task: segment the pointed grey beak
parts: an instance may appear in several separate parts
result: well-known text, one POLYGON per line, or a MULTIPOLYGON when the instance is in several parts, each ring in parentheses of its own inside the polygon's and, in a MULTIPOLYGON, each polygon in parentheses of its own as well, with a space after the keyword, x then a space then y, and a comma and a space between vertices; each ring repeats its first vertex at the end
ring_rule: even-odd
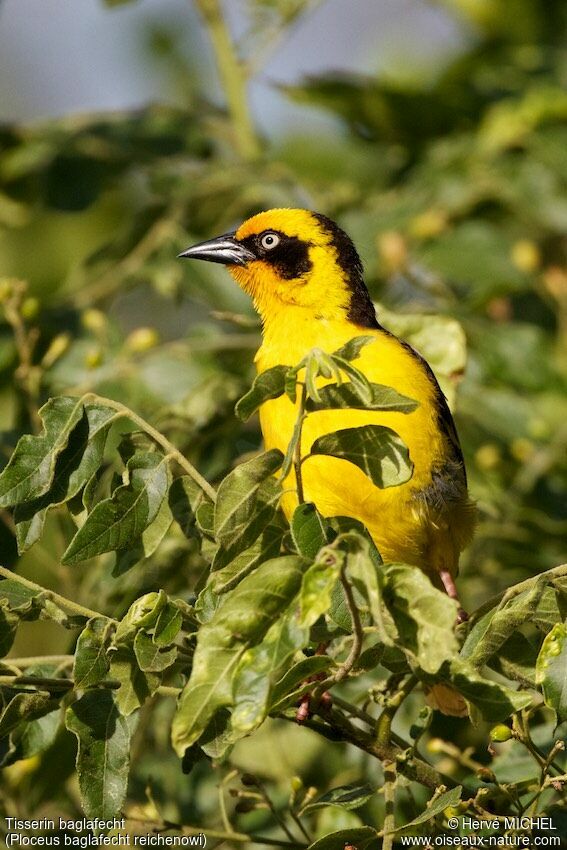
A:
POLYGON ((234 231, 207 241, 194 245, 178 255, 181 258, 198 259, 228 265, 237 265, 244 266, 249 262, 258 258, 253 253, 235 239, 234 231))

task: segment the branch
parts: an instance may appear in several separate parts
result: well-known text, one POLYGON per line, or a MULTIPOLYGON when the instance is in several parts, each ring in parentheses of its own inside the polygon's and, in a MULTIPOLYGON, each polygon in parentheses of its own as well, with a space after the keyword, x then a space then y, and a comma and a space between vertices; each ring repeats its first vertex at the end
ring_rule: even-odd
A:
POLYGON ((214 502, 216 501, 216 492, 212 486, 170 441, 162 434, 145 420, 125 405, 112 399, 100 396, 94 393, 88 393, 83 397, 83 401, 90 400, 114 409, 121 415, 128 418, 139 427, 168 453, 195 482, 208 497, 214 502))
POLYGON ((250 161, 258 158, 262 151, 251 119, 246 88, 246 69, 237 55, 223 16, 220 0, 194 0, 202 16, 210 38, 220 79, 225 94, 234 132, 237 151, 243 160, 250 161))
MULTIPOLYGON (((457 784, 452 778, 443 776, 433 767, 410 752, 411 748, 409 744, 403 749, 395 744, 382 744, 374 740, 374 738, 348 722, 342 713, 333 708, 320 714, 320 719, 314 718, 309 718, 303 721, 302 725, 315 731, 334 742, 345 742, 351 744, 382 762, 393 762, 397 764, 398 771, 408 778, 434 790, 439 786, 455 787, 457 784)), ((289 722, 296 722, 294 715, 279 714, 274 716, 289 722)))
POLYGON ((47 589, 19 575, 4 567, 0 566, 0 576, 13 580, 30 589, 39 593, 46 594, 48 598, 59 604, 62 608, 66 608, 69 611, 89 619, 96 617, 101 617, 115 621, 106 615, 72 601, 64 597, 52 590, 47 589))
POLYGON ((377 740, 383 744, 389 743, 392 738, 391 729, 393 718, 404 701, 418 683, 418 678, 414 675, 410 675, 406 681, 386 703, 383 710, 378 719, 376 730, 377 732, 377 740))
POLYGON ((33 355, 39 334, 37 327, 29 331, 22 315, 22 306, 28 287, 24 281, 16 280, 6 280, 2 282, 8 286, 9 294, 2 299, 6 321, 12 328, 19 364, 15 372, 16 385, 20 391, 21 397, 33 430, 37 433, 41 430, 42 424, 38 412, 38 402, 41 372, 40 368, 33 365, 33 355))
POLYGON ((332 678, 331 684, 336 684, 346 678, 354 666, 361 652, 363 641, 363 632, 359 612, 353 594, 351 585, 346 576, 343 568, 340 575, 340 579, 344 592, 347 608, 351 618, 353 626, 353 640, 349 654, 343 663, 339 667, 336 673, 332 678))
POLYGON ((306 416, 305 411, 305 407, 307 396, 306 384, 303 384, 301 394, 298 414, 296 424, 292 438, 296 440, 293 456, 293 463, 295 472, 298 502, 300 505, 305 502, 302 475, 302 464, 301 449, 303 424, 306 416))
POLYGON ((43 664, 52 664, 60 666, 66 666, 71 665, 74 661, 74 655, 46 655, 44 656, 14 657, 4 658, 3 661, 10 664, 10 666, 22 669, 28 667, 43 664))

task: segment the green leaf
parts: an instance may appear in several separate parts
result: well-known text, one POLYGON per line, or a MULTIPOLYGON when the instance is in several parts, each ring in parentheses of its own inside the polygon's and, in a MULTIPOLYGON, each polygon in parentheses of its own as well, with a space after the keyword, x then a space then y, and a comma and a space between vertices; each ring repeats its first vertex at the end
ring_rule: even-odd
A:
POLYGON ((248 734, 263 722, 268 713, 270 702, 270 692, 281 668, 296 651, 306 645, 309 639, 308 629, 301 627, 297 620, 296 605, 293 601, 288 612, 272 625, 260 643, 244 652, 233 679, 233 693, 234 707, 231 723, 233 730, 248 734))
POLYGON ((163 589, 158 592, 150 592, 138 598, 130 607, 118 626, 114 638, 114 644, 131 644, 137 631, 141 628, 149 629, 156 624, 161 613, 166 607, 169 601, 163 589))
POLYGON ((412 820, 395 830, 397 832, 407 829, 409 827, 424 823, 443 812, 446 808, 455 806, 460 802, 462 793, 462 786, 458 786, 448 791, 443 793, 428 802, 427 807, 422 813, 412 820))
POLYGON ((348 811, 355 810, 359 808, 369 801, 374 795, 377 789, 365 784, 363 785, 346 785, 335 788, 325 793, 303 808, 301 813, 304 815, 325 807, 330 806, 338 807, 348 811))
POLYGON ((536 680, 535 675, 539 646, 530 640, 521 632, 515 632, 501 647, 498 653, 490 660, 490 667, 508 678, 518 682, 525 688, 536 689, 536 680))
POLYGON ((183 625, 183 616, 177 605, 169 601, 166 606, 160 610, 154 629, 152 639, 155 645, 161 647, 171 645, 174 641, 183 625))
POLYGON ((563 624, 556 624, 549 634, 544 639, 536 664, 536 682, 541 688, 546 705, 555 712, 558 724, 564 722, 567 718, 567 627, 563 624))
MULTIPOLYGON (((213 759, 223 758, 236 742, 242 737, 241 733, 235 733, 230 725, 231 717, 230 712, 226 709, 220 709, 214 716, 209 723, 200 741, 200 745, 193 746, 199 746, 206 755, 213 759)), ((194 748, 189 748, 189 752, 193 749, 194 748)))
POLYGON ((532 586, 522 593, 503 603, 497 608, 491 610, 474 624, 468 635, 462 650, 461 655, 466 658, 475 666, 479 668, 486 664, 500 649, 516 630, 526 622, 534 621, 536 612, 547 588, 545 576, 539 576, 534 578, 532 586))
POLYGON ((45 751, 52 745, 60 729, 61 719, 61 709, 59 705, 52 711, 35 719, 28 719, 12 732, 10 736, 11 751, 3 762, 2 766, 13 763, 21 759, 28 759, 45 751))
POLYGON ((128 463, 129 482, 117 488, 110 497, 97 504, 83 525, 74 536, 62 559, 65 564, 71 565, 109 551, 124 549, 144 531, 155 518, 167 493, 169 482, 169 460, 156 452, 136 454, 128 463))
POLYGON ((121 810, 126 794, 129 769, 129 754, 132 725, 120 713, 112 694, 107 689, 91 690, 69 706, 66 712, 66 727, 78 738, 78 749, 76 763, 82 802, 85 815, 89 818, 97 817, 107 819, 112 818, 121 810))
POLYGON ((121 683, 119 688, 115 693, 115 700, 121 715, 128 717, 148 699, 157 689, 161 682, 161 676, 156 673, 141 671, 133 651, 130 647, 120 646, 111 654, 110 673, 111 678, 116 679, 121 683))
POLYGON ((378 840, 376 830, 365 825, 364 827, 345 829, 334 832, 323 837, 313 843, 309 846, 308 850, 344 850, 346 845, 352 846, 359 850, 364 850, 374 844, 378 847, 378 840))
POLYGON ((445 315, 393 313, 380 304, 378 308, 381 323, 398 336, 410 343, 426 360, 433 370, 452 409, 454 405, 456 390, 456 376, 461 375, 465 369, 467 357, 465 332, 459 322, 445 315))
POLYGON ((300 595, 300 621, 303 626, 312 626, 320 616, 328 612, 331 606, 333 589, 339 576, 344 560, 340 552, 329 549, 323 549, 317 561, 308 568, 303 577, 300 595))
POLYGON ((346 460, 360 468, 372 481, 377 487, 384 488, 398 485, 410 479, 413 471, 413 464, 409 458, 409 452, 406 445, 394 431, 384 426, 376 425, 366 425, 361 427, 344 429, 319 437, 311 446, 311 455, 329 455, 346 460))
POLYGON ((271 700, 270 711, 281 711, 289 704, 295 704, 301 695, 312 688, 312 682, 309 681, 311 677, 329 670, 335 666, 335 662, 328 655, 314 655, 302 659, 292 666, 274 686, 270 696, 271 700))
POLYGON ((67 446, 71 432, 83 415, 83 405, 80 399, 65 397, 57 397, 48 401, 39 411, 43 424, 43 433, 39 436, 24 435, 19 441, 7 465, 0 475, 0 507, 9 507, 44 495, 49 489, 53 480, 57 458, 67 446))
POLYGON ((180 755, 200 738, 210 720, 219 709, 233 705, 232 680, 238 665, 245 651, 260 642, 270 627, 288 606, 299 590, 304 561, 295 555, 273 559, 263 564, 255 572, 243 579, 231 593, 224 596, 212 619, 201 628, 198 637, 191 676, 181 695, 172 730, 172 739, 175 750, 180 755))
POLYGON ((347 549, 347 566, 348 572, 368 601, 369 610, 378 635, 382 643, 386 646, 393 646, 393 639, 386 629, 383 596, 383 574, 381 570, 381 559, 374 543, 366 531, 362 533, 355 531, 338 536, 336 544, 347 549))
POLYGON ((173 517, 167 499, 164 498, 155 517, 137 540, 132 540, 128 548, 117 551, 116 556, 116 561, 113 571, 114 576, 121 575, 136 564, 152 556, 157 549, 171 527, 173 517))
POLYGON ((422 670, 429 673, 436 673, 444 662, 456 657, 458 649, 454 628, 457 616, 457 603, 442 592, 433 587, 430 581, 419 568, 403 565, 393 565, 386 568, 384 588, 384 598, 398 631, 397 643, 410 658, 417 662, 422 670))
POLYGON ((333 356, 349 361, 354 360, 358 358, 363 347, 375 341, 376 337, 371 335, 361 335, 352 339, 335 351, 333 352, 333 356))
POLYGON ((250 573, 261 563, 279 554, 284 531, 279 525, 269 524, 251 546, 238 554, 231 560, 229 558, 230 553, 221 548, 217 551, 211 568, 212 572, 208 584, 216 594, 225 593, 235 587, 244 577, 250 573), (218 567, 228 561, 225 566, 218 567))
POLYGON ((450 661, 447 666, 441 670, 441 674, 445 681, 454 686, 479 712, 483 720, 490 722, 499 722, 504 720, 514 713, 529 705, 532 700, 531 694, 520 691, 514 691, 494 681, 489 680, 484 677, 469 663, 458 658, 450 661))
POLYGON ((372 399, 372 391, 370 382, 364 373, 349 362, 333 354, 332 358, 337 368, 349 377, 354 391, 359 397, 363 403, 369 404, 372 399))
POLYGON ((327 409, 359 409, 392 411, 406 413, 412 412, 418 407, 418 403, 412 399, 399 393, 393 388, 381 384, 369 383, 370 395, 361 392, 358 386, 352 382, 348 382, 340 384, 328 384, 318 389, 318 399, 308 398, 306 404, 306 410, 311 411, 327 409))
POLYGON ((241 421, 246 421, 264 402, 281 396, 285 391, 285 384, 288 367, 281 365, 277 365, 257 375, 250 390, 237 402, 235 409, 236 414, 241 421))
POLYGON ((320 549, 329 542, 329 530, 323 518, 313 503, 303 503, 295 509, 290 525, 292 539, 299 554, 309 559, 315 558, 320 549))
POLYGON ((156 645, 150 636, 141 629, 136 635, 134 641, 134 650, 137 662, 142 671, 159 673, 171 666, 175 662, 177 655, 177 647, 166 647, 156 645))
POLYGON ((22 691, 14 695, 10 700, 0 716, 0 738, 7 736, 22 722, 38 718, 54 710, 58 705, 58 701, 48 693, 39 691, 29 692, 22 691))
POLYGON ((14 515, 19 553, 23 552, 30 548, 41 536, 48 509, 74 498, 97 472, 103 460, 106 441, 109 429, 116 416, 115 410, 99 405, 90 404, 84 407, 81 417, 70 432, 67 445, 56 459, 52 483, 48 491, 42 496, 17 506, 14 515))
MULTIPOLYGON (((193 530, 197 520, 196 516, 199 509, 202 505, 206 505, 212 513, 213 505, 209 498, 189 475, 177 477, 171 484, 168 497, 169 507, 174 518, 178 523, 184 535, 188 538, 194 536, 193 530)), ((212 519, 209 527, 212 533, 212 519)))
POLYGON ((38 618, 40 614, 42 606, 42 602, 45 592, 32 589, 13 579, 0 580, 0 601, 6 600, 10 610, 17 614, 21 619, 27 619, 30 615, 34 619, 38 618))
POLYGON ((251 545, 273 518, 282 492, 282 484, 272 476, 282 465, 283 455, 279 450, 271 450, 245 463, 241 464, 222 481, 218 491, 214 514, 214 529, 215 537, 231 558, 251 545))
POLYGON ((93 617, 88 622, 78 638, 74 658, 73 678, 77 689, 84 689, 98 684, 105 678, 110 666, 106 651, 112 632, 112 623, 105 617, 93 617))

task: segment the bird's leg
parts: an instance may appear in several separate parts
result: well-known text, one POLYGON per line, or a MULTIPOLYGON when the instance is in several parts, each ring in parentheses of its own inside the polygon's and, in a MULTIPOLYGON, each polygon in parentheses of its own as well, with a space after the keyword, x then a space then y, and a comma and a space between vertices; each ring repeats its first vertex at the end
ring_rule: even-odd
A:
MULTIPOLYGON (((440 570, 439 574, 447 595, 459 603, 459 599, 457 589, 453 578, 451 574, 448 570, 440 570)), ((470 615, 459 605, 457 617, 457 622, 460 623, 468 621, 470 615)))
MULTIPOLYGON (((295 719, 298 724, 304 723, 310 716, 313 705, 313 693, 309 690, 301 699, 298 706, 295 719)), ((315 707, 319 707, 325 710, 330 709, 332 702, 332 697, 328 691, 324 691, 320 696, 315 707)), ((313 676, 306 680, 310 683, 313 682, 322 681, 326 677, 324 671, 313 676)), ((328 646, 328 642, 319 643, 315 655, 324 655, 328 646)))

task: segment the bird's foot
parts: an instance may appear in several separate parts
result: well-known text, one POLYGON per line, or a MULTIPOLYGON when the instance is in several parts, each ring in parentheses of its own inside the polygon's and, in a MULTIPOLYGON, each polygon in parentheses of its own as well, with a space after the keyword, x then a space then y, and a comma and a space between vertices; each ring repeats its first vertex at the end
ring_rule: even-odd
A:
MULTIPOLYGON (((450 572, 446 570, 441 570, 439 574, 447 595, 459 603, 459 599, 457 589, 453 578, 450 572)), ((470 615, 459 605, 457 616, 457 624, 458 624, 468 621, 470 615)))

